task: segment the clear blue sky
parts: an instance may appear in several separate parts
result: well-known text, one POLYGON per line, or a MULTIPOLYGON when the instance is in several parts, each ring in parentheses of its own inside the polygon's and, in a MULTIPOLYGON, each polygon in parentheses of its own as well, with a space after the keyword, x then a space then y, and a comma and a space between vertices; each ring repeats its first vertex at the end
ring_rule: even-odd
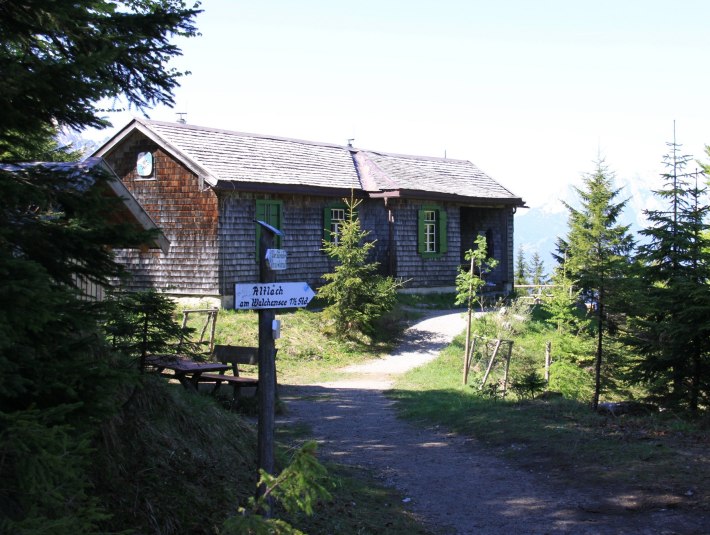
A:
MULTIPOLYGON (((704 148, 710 141, 710 3, 706 0, 502 0, 362 1, 204 0, 198 22, 202 37, 178 41, 185 55, 173 66, 192 71, 176 94, 176 109, 158 108, 149 113, 152 119, 175 121, 177 111, 186 112, 190 124, 342 144, 352 137, 356 147, 393 152, 468 159, 535 207, 560 196, 568 184, 579 183, 581 173, 594 170, 593 162, 600 153, 621 182, 631 179, 657 187, 660 161, 673 134, 673 120, 684 151, 706 162, 704 148)), ((116 128, 125 125, 132 113, 109 115, 116 128)))

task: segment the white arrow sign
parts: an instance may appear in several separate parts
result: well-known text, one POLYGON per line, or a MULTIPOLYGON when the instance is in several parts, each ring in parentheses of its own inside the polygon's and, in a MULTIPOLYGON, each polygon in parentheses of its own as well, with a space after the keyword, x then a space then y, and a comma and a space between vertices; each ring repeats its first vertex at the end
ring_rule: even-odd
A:
POLYGON ((297 282, 295 283, 245 283, 235 284, 235 309, 256 309, 279 308, 297 308, 307 306, 315 294, 306 282, 297 282))

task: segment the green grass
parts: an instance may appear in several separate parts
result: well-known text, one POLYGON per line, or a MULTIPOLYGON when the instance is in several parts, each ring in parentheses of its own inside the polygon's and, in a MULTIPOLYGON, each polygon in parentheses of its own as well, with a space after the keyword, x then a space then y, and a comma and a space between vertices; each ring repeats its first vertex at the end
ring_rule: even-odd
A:
POLYGON ((495 400, 480 394, 476 385, 462 385, 462 360, 464 340, 462 335, 434 361, 407 374, 398 381, 389 395, 398 402, 397 407, 402 416, 428 425, 435 424, 444 426, 463 435, 475 437, 497 454, 505 457, 522 468, 536 472, 564 484, 598 486, 607 485, 611 493, 640 488, 648 496, 665 496, 671 506, 681 499, 692 505, 707 507, 710 491, 709 420, 683 420, 668 414, 614 417, 593 413, 587 403, 568 399, 554 398, 547 400, 518 401, 510 394, 506 400, 495 400), (691 488, 692 498, 681 498, 691 488))
MULTIPOLYGON (((640 417, 610 417, 590 412, 585 395, 588 377, 568 379, 584 383, 573 385, 570 395, 579 394, 580 399, 561 399, 517 401, 511 393, 506 400, 494 400, 481 395, 475 387, 462 384, 463 336, 459 336, 436 360, 405 375, 390 393, 403 416, 428 425, 441 425, 464 435, 476 437, 494 453, 525 469, 562 484, 606 489, 610 497, 631 489, 659 499, 664 506, 676 506, 680 502, 706 509, 710 500, 709 420, 684 420, 665 413, 640 417), (689 490, 693 496, 684 497, 689 490)), ((275 343, 278 349, 277 367, 280 383, 299 383, 337 378, 339 368, 390 352, 400 333, 393 322, 386 325, 381 340, 341 341, 322 335, 318 311, 300 310, 277 315, 282 321, 282 338, 275 343)), ((390 533, 424 533, 399 505, 401 498, 393 490, 380 487, 366 472, 338 465, 328 465, 337 483, 332 502, 323 505, 314 517, 291 516, 288 521, 308 533, 379 533, 385 525, 390 533)), ((515 341, 511 371, 512 378, 531 368, 542 373, 545 341, 553 339, 553 359, 576 364, 581 371, 589 358, 589 343, 582 337, 556 336, 545 324, 535 321, 524 326, 514 325, 506 335, 515 341)), ((257 345, 257 314, 252 312, 221 312, 217 328, 217 343, 257 345)), ((279 440, 288 447, 296 446, 310 435, 309 428, 297 427, 279 429, 279 440)), ((480 321, 483 331, 500 335, 501 326, 480 321)), ((606 394, 610 400, 625 393, 609 390, 606 394)), ((405 302, 415 305, 421 296, 405 302)), ((495 369, 494 378, 500 378, 500 369, 495 369)), ((472 384, 481 376, 474 373, 472 384)))
POLYGON ((208 532, 223 521, 225 515, 247 500, 256 485, 256 436, 254 428, 237 415, 222 410, 212 398, 191 394, 178 385, 168 384, 159 377, 147 376, 137 387, 118 394, 124 398, 120 412, 101 426, 101 440, 96 444, 94 494, 99 497, 113 517, 102 527, 108 532, 126 530, 130 532, 167 534, 208 532))
MULTIPOLYGON (((357 340, 344 340, 323 334, 321 313, 317 311, 303 310, 278 313, 276 318, 281 320, 281 338, 275 341, 277 352, 276 366, 280 382, 312 382, 333 379, 336 370, 347 365, 387 354, 392 350, 401 331, 399 321, 404 316, 396 315, 394 319, 382 322, 379 339, 362 338, 357 340)), ((220 311, 215 336, 216 343, 224 344, 258 346, 258 314, 251 311, 220 311)))

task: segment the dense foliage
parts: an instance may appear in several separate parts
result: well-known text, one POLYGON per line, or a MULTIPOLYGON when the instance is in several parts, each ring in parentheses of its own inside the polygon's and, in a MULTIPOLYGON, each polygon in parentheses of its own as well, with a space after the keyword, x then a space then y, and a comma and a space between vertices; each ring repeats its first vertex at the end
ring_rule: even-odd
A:
POLYGON ((670 153, 665 159, 669 171, 663 175, 664 185, 655 194, 663 204, 662 209, 645 211, 651 226, 641 231, 646 240, 641 246, 639 254, 640 268, 638 276, 645 284, 636 294, 632 320, 628 341, 638 356, 634 364, 634 377, 643 381, 647 385, 654 400, 671 406, 688 408, 695 413, 701 405, 707 407, 710 396, 710 247, 708 228, 708 216, 710 211, 705 194, 706 190, 699 182, 702 177, 684 172, 691 157, 679 154, 679 145, 672 143, 670 153))
MULTIPOLYGON (((76 283, 82 279, 102 283, 123 271, 113 260, 110 248, 149 243, 151 236, 116 222, 111 216, 117 203, 105 195, 107 176, 92 166, 58 164, 50 165, 2 165, 0 173, 0 423, 0 531, 11 533, 95 533, 108 511, 90 492, 91 445, 100 422, 115 410, 115 389, 130 382, 131 372, 108 347, 98 326, 104 317, 103 305, 84 299, 76 283)), ((169 103, 179 74, 166 68, 165 63, 180 52, 168 39, 174 34, 194 35, 193 19, 197 12, 174 0, 112 2, 101 0, 66 2, 8 0, 0 3, 0 109, 0 162, 13 162, 25 159, 69 160, 76 156, 51 140, 59 127, 107 126, 94 104, 105 97, 123 97, 138 109, 155 102, 169 103)))
POLYGON ((613 175, 602 161, 598 161, 594 172, 583 177, 584 188, 575 188, 582 204, 579 210, 565 203, 569 213, 569 227, 567 237, 558 239, 558 251, 567 277, 573 280, 582 297, 594 313, 594 325, 597 341, 595 360, 595 388, 591 407, 597 408, 602 388, 602 365, 604 358, 604 346, 605 334, 614 329, 612 315, 618 309, 619 288, 624 283, 629 270, 629 256, 633 249, 633 241, 628 226, 620 225, 618 221, 627 201, 615 202, 621 190, 613 188, 613 175))
POLYGON ((141 110, 158 103, 173 105, 172 93, 183 73, 167 67, 169 60, 181 54, 180 50, 170 39, 175 36, 196 36, 194 18, 198 12, 195 8, 188 8, 181 0, 126 0, 119 2, 104 0, 80 0, 68 2, 41 0, 6 0, 0 3, 0 32, 2 39, 0 50, 0 107, 3 111, 0 120, 0 155, 15 154, 21 158, 23 148, 40 138, 54 125, 77 129, 109 126, 108 122, 94 106, 101 100, 123 98, 127 104, 141 110))

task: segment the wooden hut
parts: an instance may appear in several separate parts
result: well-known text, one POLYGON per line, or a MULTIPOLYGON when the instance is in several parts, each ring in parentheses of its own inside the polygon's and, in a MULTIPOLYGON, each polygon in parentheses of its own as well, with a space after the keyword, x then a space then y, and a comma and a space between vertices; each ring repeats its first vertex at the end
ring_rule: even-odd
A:
POLYGON ((120 251, 120 258, 135 275, 128 286, 135 289, 152 287, 181 297, 216 298, 226 307, 232 306, 234 283, 258 281, 258 227, 253 220, 264 220, 285 233, 278 246, 288 252, 288 269, 277 274, 280 281, 305 281, 315 288, 322 284, 322 274, 332 269, 332 263, 321 247, 344 216, 344 199, 352 195, 363 200, 358 213, 362 227, 376 243, 375 254, 384 272, 407 281, 411 289, 444 290, 453 288, 457 268, 478 234, 486 234, 490 254, 500 262, 489 278, 491 288, 504 293, 513 287, 513 213, 525 203, 470 162, 464 160, 398 155, 346 146, 222 130, 183 124, 134 119, 94 153, 104 158, 169 239, 170 251, 120 251))

